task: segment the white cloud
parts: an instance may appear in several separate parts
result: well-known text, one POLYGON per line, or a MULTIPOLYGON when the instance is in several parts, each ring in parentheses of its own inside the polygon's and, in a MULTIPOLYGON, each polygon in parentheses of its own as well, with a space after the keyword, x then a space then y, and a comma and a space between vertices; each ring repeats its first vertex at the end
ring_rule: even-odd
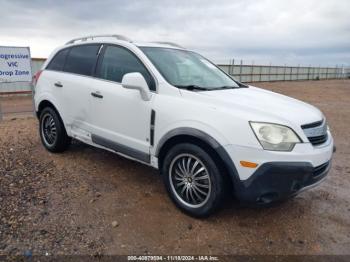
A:
POLYGON ((189 47, 215 60, 236 58, 237 59, 253 60, 257 63, 300 64, 328 65, 343 64, 350 65, 350 2, 346 0, 329 1, 323 0, 296 0, 292 1, 264 0, 181 1, 114 1, 110 0, 90 1, 0 1, 1 10, 0 45, 10 45, 31 46, 32 56, 46 57, 56 47, 77 36, 105 33, 122 33, 137 41, 150 41, 154 40, 173 41, 189 47))

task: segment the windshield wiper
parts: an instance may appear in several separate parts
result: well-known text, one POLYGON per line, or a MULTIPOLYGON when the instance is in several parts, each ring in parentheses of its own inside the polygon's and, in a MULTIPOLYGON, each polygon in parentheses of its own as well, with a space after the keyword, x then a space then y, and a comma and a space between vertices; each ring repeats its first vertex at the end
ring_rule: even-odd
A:
POLYGON ((236 86, 221 86, 219 87, 212 88, 209 90, 220 90, 227 89, 231 89, 240 88, 236 86))
POLYGON ((177 88, 184 89, 192 91, 193 90, 198 90, 205 91, 210 90, 210 89, 203 87, 202 87, 195 85, 175 85, 177 88))

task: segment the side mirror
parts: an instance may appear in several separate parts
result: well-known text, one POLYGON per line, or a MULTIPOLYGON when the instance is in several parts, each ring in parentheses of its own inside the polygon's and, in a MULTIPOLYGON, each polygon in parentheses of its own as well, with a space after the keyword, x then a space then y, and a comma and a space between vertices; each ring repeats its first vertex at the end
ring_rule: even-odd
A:
POLYGON ((140 73, 136 72, 134 73, 128 73, 124 75, 122 79, 122 83, 121 83, 124 88, 130 89, 134 89, 139 90, 141 96, 143 100, 148 101, 151 99, 151 93, 150 91, 147 83, 143 76, 140 73))

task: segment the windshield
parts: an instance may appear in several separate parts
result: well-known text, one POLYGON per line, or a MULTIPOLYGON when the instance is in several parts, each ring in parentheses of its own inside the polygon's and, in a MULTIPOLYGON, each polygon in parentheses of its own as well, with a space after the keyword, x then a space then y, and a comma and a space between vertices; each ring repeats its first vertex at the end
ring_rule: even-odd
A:
POLYGON ((203 90, 214 90, 240 87, 237 83, 213 64, 203 57, 198 54, 191 51, 158 47, 140 47, 140 48, 152 62, 165 79, 172 85, 181 88, 203 90))

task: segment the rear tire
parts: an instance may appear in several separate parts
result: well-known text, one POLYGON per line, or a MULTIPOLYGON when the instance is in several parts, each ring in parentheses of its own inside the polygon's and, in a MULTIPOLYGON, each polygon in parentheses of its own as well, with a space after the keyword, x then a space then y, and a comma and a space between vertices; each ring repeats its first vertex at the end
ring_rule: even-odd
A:
POLYGON ((190 215, 196 217, 204 217, 208 216, 218 209, 223 202, 225 188, 223 176, 213 158, 203 149, 196 145, 187 143, 183 143, 175 146, 169 150, 165 157, 161 168, 161 172, 165 186, 171 199, 181 210, 190 215))
POLYGON ((39 131, 42 143, 47 150, 54 153, 62 152, 67 149, 71 142, 71 138, 67 134, 63 123, 60 117, 56 111, 50 107, 46 107, 41 111, 39 121, 39 131))

